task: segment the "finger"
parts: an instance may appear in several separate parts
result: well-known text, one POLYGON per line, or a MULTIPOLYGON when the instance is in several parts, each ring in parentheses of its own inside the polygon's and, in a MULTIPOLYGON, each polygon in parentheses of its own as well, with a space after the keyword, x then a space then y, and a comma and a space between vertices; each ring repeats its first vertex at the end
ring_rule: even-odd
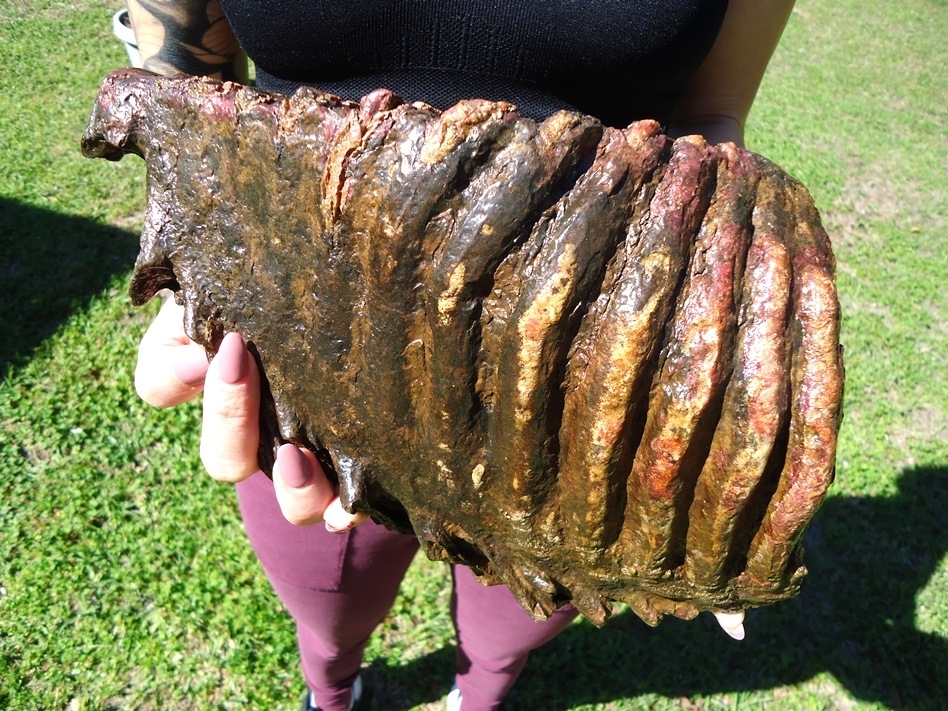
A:
POLYGON ((722 629, 732 638, 739 641, 744 639, 745 635, 743 624, 745 614, 743 610, 735 613, 721 612, 713 612, 714 615, 722 629))
POLYGON ((135 387, 139 395, 145 402, 158 407, 170 407, 194 398, 201 392, 208 365, 207 357, 204 348, 190 340, 184 332, 183 323, 183 307, 176 304, 173 299, 168 299, 163 306, 141 340, 135 372, 135 387))
POLYGON ((284 517, 290 522, 296 525, 307 525, 323 521, 325 510, 335 495, 333 489, 315 455, 311 452, 291 444, 284 444, 278 450, 273 469, 273 479, 276 496, 284 517))
POLYGON ((343 507, 339 497, 334 497, 326 508, 323 514, 326 529, 333 533, 344 533, 354 528, 368 518, 368 515, 363 512, 349 513, 343 507))
POLYGON ((220 481, 236 482, 245 479, 258 470, 260 379, 256 365, 241 337, 235 333, 229 333, 224 337, 217 354, 209 366, 205 383, 203 422, 200 451, 202 461, 212 477, 220 481))

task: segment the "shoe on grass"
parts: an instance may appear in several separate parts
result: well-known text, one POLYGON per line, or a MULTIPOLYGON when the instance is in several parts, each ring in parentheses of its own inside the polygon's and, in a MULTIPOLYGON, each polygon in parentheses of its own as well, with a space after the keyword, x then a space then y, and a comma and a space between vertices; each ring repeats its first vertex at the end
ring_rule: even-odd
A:
MULTIPOLYGON (((352 691, 350 703, 348 707, 348 711, 352 710, 362 697, 363 691, 363 683, 360 675, 356 677, 351 688, 352 691)), ((307 691, 303 698, 302 707, 302 711, 321 711, 320 707, 316 705, 311 692, 307 691)))
POLYGON ((446 711, 460 711, 461 707, 462 698, 460 689, 456 686, 453 686, 446 699, 446 711))

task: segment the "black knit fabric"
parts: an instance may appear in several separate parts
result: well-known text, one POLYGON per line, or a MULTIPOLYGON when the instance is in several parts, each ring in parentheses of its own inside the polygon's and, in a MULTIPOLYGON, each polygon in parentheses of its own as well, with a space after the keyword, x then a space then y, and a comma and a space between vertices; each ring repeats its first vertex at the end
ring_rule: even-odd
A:
POLYGON ((421 100, 443 109, 463 98, 503 99, 517 103, 522 114, 539 119, 560 108, 572 108, 597 116, 606 123, 622 127, 639 118, 666 119, 687 80, 710 49, 726 10, 726 0, 305 0, 224 0, 224 9, 244 49, 255 62, 260 87, 289 93, 301 84, 309 84, 353 100, 378 87, 389 88, 409 100, 421 100))

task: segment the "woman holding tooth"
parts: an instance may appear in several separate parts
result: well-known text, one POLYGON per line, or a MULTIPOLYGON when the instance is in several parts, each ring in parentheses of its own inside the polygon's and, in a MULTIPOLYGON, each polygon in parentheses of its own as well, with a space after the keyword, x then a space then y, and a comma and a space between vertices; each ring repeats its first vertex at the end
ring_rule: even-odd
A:
MULTIPOLYGON (((182 72, 245 81, 248 55, 255 62, 257 86, 284 94, 308 84, 353 100, 381 86, 442 109, 466 98, 502 99, 517 104, 521 115, 540 120, 560 109, 574 109, 621 128, 644 117, 662 120, 671 135, 703 134, 708 141, 743 143, 743 126, 767 64, 792 8, 792 0, 680 0, 511 2, 462 0, 258 2, 248 0, 129 0, 129 10, 145 69, 163 74, 182 72)), ((259 373, 239 334, 227 334, 213 363, 183 332, 181 308, 168 300, 141 342, 135 385, 147 403, 169 407, 205 393, 201 456, 208 471, 216 480, 235 483, 247 532, 271 583, 296 622, 303 672, 309 688, 303 708, 336 711, 352 708, 361 690, 359 671, 367 638, 386 614, 418 546, 415 538, 386 530, 360 514, 347 514, 313 454, 287 443, 278 450, 272 481, 260 473, 256 458, 258 442, 259 373)), ((577 614, 569 605, 541 624, 531 620, 504 586, 482 587, 467 568, 455 566, 452 611, 458 638, 457 672, 447 707, 469 711, 498 708, 535 648, 556 636, 577 614)), ((735 639, 743 638, 743 614, 718 614, 720 626, 735 639)))

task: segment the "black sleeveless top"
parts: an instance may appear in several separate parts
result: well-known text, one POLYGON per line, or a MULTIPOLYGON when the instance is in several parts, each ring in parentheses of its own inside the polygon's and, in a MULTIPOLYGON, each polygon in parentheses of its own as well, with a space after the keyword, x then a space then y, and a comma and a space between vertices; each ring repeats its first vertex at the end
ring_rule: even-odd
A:
POLYGON ((244 51, 255 61, 258 87, 288 94, 305 83, 352 100, 383 86, 411 101, 422 100, 442 110, 464 98, 504 99, 517 104, 521 114, 538 120, 561 108, 572 108, 597 117, 607 124, 622 127, 637 119, 650 118, 666 121, 686 82, 709 51, 722 23, 728 0, 308 0, 223 0, 224 11, 244 51))

